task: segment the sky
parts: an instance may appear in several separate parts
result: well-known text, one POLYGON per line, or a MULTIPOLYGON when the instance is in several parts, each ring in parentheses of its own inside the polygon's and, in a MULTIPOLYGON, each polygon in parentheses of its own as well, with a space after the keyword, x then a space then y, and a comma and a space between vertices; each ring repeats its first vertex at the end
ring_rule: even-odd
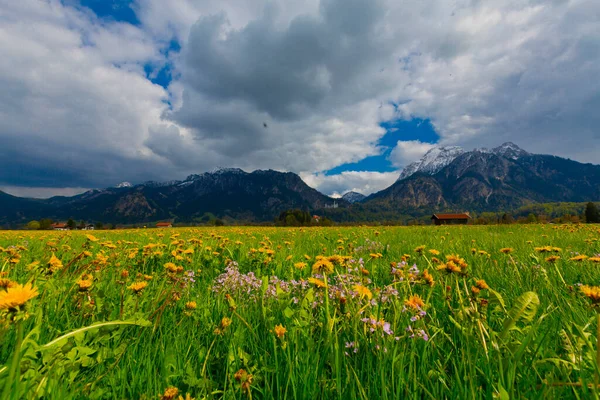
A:
POLYGON ((124 181, 135 183, 178 179, 218 167, 238 167, 248 171, 267 169, 296 172, 311 186, 331 196, 353 190, 367 195, 393 184, 402 169, 434 146, 493 147, 510 140, 529 152, 559 155, 583 162, 600 163, 600 1, 594 0, 273 0, 0 0, 0 190, 17 195, 35 197, 75 194, 90 188, 110 187, 124 181))

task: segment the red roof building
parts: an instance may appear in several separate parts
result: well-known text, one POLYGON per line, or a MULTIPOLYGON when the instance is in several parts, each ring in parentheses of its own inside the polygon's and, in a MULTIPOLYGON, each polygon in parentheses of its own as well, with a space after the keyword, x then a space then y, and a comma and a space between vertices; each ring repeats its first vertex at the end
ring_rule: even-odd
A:
POLYGON ((51 226, 52 229, 55 230, 68 230, 69 228, 67 224, 65 223, 53 223, 51 226))
POLYGON ((157 229, 158 228, 170 228, 172 227, 172 223, 170 222, 160 222, 156 224, 157 229))
POLYGON ((462 213, 458 214, 434 214, 431 218, 435 225, 444 225, 463 224, 467 224, 469 219, 472 217, 467 213, 462 213))

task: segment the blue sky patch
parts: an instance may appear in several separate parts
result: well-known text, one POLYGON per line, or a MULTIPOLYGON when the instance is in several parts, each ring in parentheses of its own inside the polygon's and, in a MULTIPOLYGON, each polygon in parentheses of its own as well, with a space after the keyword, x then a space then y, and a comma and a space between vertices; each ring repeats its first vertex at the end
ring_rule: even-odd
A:
POLYGON ((422 142, 434 144, 438 142, 439 137, 429 119, 420 119, 416 118, 409 120, 399 120, 383 122, 379 125, 387 131, 377 144, 382 150, 379 155, 371 156, 365 158, 357 162, 344 164, 325 171, 325 175, 334 175, 339 174, 345 171, 364 171, 387 172, 396 171, 398 168, 392 165, 388 157, 398 141, 409 141, 418 140, 422 142))
POLYGON ((140 23, 132 6, 134 4, 134 0, 79 0, 81 5, 90 9, 99 17, 116 21, 129 23, 135 25, 139 25, 140 23))

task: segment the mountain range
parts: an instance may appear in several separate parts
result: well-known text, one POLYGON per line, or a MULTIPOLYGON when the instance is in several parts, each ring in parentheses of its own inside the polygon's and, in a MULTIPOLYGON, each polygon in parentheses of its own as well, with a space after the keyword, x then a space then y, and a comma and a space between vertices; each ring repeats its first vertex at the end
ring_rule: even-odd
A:
POLYGON ((366 212, 375 217, 388 218, 395 215, 411 215, 444 211, 487 211, 510 210, 524 205, 541 202, 572 202, 595 201, 600 199, 600 167, 550 155, 531 154, 512 143, 506 143, 496 148, 467 151, 459 147, 437 147, 429 151, 418 161, 406 166, 395 183, 382 191, 366 196, 356 192, 347 192, 340 200, 329 197, 308 186, 297 174, 270 170, 258 170, 250 173, 234 168, 221 168, 200 174, 191 175, 182 181, 150 182, 133 185, 125 181, 111 188, 90 191, 71 197, 58 196, 48 199, 19 198, 0 191, 0 224, 7 226, 23 224, 32 219, 49 218, 56 220, 69 219, 129 224, 168 220, 180 222, 203 222, 215 217, 247 222, 273 221, 283 210, 297 208, 330 215, 338 220, 360 220, 360 216, 366 212))

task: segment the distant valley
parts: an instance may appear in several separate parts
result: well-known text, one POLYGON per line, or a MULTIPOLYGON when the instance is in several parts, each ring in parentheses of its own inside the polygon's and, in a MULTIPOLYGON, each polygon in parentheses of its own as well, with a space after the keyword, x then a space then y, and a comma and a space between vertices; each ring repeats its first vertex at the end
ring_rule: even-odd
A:
POLYGON ((496 211, 509 210, 535 203, 596 201, 600 199, 600 166, 582 163, 550 155, 531 154, 512 143, 506 143, 496 148, 467 151, 458 147, 441 147, 432 149, 420 160, 407 166, 393 185, 379 192, 367 196, 351 191, 336 199, 327 196, 308 186, 297 174, 270 170, 258 170, 250 173, 234 168, 223 168, 201 174, 191 175, 182 181, 132 183, 124 182, 112 188, 89 191, 73 197, 55 197, 43 200, 15 197, 0 191, 0 224, 4 226, 20 226, 33 219, 50 218, 56 220, 70 219, 120 224, 133 224, 167 220, 175 222, 202 223, 212 218, 222 218, 230 221, 254 223, 271 222, 284 210, 300 209, 328 216, 337 221, 384 220, 443 211, 496 211))

